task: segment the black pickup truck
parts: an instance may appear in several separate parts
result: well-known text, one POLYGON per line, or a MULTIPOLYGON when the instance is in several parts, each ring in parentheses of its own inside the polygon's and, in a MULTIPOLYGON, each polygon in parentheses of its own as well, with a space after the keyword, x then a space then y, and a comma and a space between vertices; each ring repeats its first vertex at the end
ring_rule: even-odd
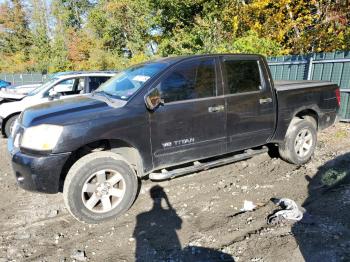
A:
POLYGON ((268 145, 278 145, 280 157, 291 163, 301 165, 310 159, 315 149, 318 131, 330 126, 335 122, 340 100, 338 86, 333 83, 310 81, 273 82, 266 60, 260 55, 243 55, 217 54, 166 58, 138 65, 120 72, 91 94, 42 104, 25 110, 18 118, 8 142, 8 149, 11 155, 13 169, 19 186, 28 190, 49 193, 63 192, 65 204, 75 219, 89 223, 96 223, 116 217, 130 208, 137 195, 141 178, 148 177, 152 180, 163 180, 224 164, 248 158, 268 150, 268 145))

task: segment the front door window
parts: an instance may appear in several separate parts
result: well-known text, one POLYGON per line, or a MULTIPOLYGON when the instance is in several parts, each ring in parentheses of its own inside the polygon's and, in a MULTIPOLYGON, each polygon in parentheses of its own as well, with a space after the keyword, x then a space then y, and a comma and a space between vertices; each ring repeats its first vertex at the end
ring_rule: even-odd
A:
POLYGON ((160 86, 161 96, 165 103, 194 99, 216 96, 216 82, 215 63, 214 59, 208 59, 204 60, 198 60, 182 63, 169 74, 165 79, 161 81, 160 86))

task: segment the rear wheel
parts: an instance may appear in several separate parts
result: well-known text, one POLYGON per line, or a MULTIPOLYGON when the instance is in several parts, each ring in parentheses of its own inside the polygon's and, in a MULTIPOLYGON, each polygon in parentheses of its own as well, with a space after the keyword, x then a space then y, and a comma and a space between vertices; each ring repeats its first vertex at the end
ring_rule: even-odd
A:
POLYGON ((317 140, 317 136, 316 125, 314 120, 310 118, 306 118, 304 119, 294 119, 288 129, 287 133, 283 142, 279 146, 279 153, 282 159, 288 162, 299 165, 303 164, 309 161, 314 152, 316 145, 317 140))
POLYGON ((83 157, 76 162, 70 170, 65 180, 63 192, 65 204, 72 215, 81 222, 92 223, 98 223, 115 218, 127 211, 135 200, 138 188, 138 182, 136 174, 127 162, 120 156, 114 153, 108 152, 96 152, 83 157))
POLYGON ((6 121, 4 129, 4 133, 7 138, 10 137, 12 130, 13 127, 15 122, 17 119, 19 115, 15 115, 11 117, 6 121))

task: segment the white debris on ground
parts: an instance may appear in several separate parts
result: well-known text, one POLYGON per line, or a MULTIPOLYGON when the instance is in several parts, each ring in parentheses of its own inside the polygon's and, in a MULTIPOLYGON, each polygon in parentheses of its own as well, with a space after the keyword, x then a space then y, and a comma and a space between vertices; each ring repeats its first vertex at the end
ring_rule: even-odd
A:
POLYGON ((255 206, 254 203, 251 201, 244 200, 243 208, 240 209, 240 211, 244 212, 248 211, 252 211, 256 208, 256 204, 255 206))
POLYGON ((268 224, 276 224, 280 222, 283 222, 283 220, 288 220, 299 221, 303 218, 303 214, 296 203, 292 200, 287 198, 283 198, 279 199, 272 199, 272 200, 276 205, 281 207, 283 209, 281 210, 275 211, 274 213, 268 216, 268 224))
POLYGON ((71 258, 77 261, 87 261, 87 257, 86 256, 85 251, 79 250, 75 250, 71 256, 71 258))

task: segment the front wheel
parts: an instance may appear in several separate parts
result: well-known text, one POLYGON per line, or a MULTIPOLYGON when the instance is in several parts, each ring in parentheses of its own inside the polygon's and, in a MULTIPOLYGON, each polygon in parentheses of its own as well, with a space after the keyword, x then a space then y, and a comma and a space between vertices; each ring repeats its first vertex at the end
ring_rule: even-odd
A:
POLYGON ((316 147, 317 137, 316 124, 311 119, 305 118, 307 119, 297 119, 293 120, 288 130, 284 140, 279 146, 279 153, 282 159, 293 164, 301 165, 309 161, 314 152, 316 147))
POLYGON ((6 138, 10 137, 12 130, 13 127, 19 115, 18 114, 11 117, 6 121, 4 129, 4 133, 6 137, 6 138))
POLYGON ((96 152, 85 156, 78 160, 72 167, 68 173, 64 183, 63 195, 66 206, 71 214, 79 221, 94 224, 115 218, 128 210, 133 203, 136 197, 138 189, 138 182, 136 174, 127 162, 120 156, 114 153, 108 152, 96 152))

